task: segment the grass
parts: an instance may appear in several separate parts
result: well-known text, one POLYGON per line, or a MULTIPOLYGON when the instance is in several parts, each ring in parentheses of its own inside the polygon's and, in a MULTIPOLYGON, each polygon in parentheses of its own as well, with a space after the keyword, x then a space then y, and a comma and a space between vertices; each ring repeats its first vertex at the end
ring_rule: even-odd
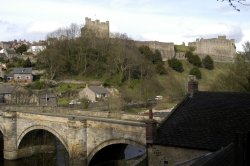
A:
POLYGON ((58 87, 57 86, 55 90, 57 93, 61 93, 69 91, 76 91, 84 88, 85 86, 84 84, 80 84, 66 83, 60 83, 58 87))

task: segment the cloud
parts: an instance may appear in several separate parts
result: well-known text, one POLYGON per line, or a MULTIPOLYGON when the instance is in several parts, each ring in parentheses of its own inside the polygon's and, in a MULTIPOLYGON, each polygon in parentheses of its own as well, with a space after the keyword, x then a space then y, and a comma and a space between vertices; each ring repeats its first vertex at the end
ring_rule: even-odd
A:
POLYGON ((29 33, 48 33, 53 31, 61 27, 63 27, 65 26, 61 23, 53 21, 36 21, 32 23, 31 23, 29 27, 28 27, 26 32, 29 33))
POLYGON ((21 29, 23 28, 15 24, 2 20, 0 20, 0 31, 1 37, 0 35, 0 40, 13 40, 13 38, 17 38, 17 36, 20 36, 20 29, 21 29))
POLYGON ((231 39, 235 39, 235 40, 237 43, 241 41, 243 37, 243 33, 241 27, 237 26, 230 25, 224 24, 207 24, 205 25, 199 26, 194 28, 188 32, 187 31, 185 36, 184 34, 184 37, 189 38, 213 38, 218 36, 219 35, 225 35, 229 38, 231 39))

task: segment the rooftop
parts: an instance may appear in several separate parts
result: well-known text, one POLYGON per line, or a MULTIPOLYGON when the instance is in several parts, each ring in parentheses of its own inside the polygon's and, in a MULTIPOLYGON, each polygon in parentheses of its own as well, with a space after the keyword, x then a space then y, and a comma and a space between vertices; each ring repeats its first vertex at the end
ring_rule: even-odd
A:
POLYGON ((32 74, 32 68, 14 68, 12 73, 15 74, 32 74))
POLYGON ((195 92, 192 97, 188 96, 182 101, 162 123, 159 127, 157 132, 157 136, 153 143, 168 146, 173 146, 206 150, 215 151, 221 148, 221 147, 225 147, 232 142, 235 133, 249 131, 250 129, 250 93, 215 92, 195 92))

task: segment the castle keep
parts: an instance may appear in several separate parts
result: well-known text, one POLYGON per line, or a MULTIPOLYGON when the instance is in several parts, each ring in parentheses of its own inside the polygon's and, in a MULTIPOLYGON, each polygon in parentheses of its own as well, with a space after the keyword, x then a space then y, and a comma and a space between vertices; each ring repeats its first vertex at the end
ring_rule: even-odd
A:
POLYGON ((100 20, 91 21, 91 19, 87 17, 85 17, 85 25, 81 30, 81 35, 82 35, 86 32, 92 32, 97 36, 95 37, 105 38, 109 38, 109 21, 104 22, 100 22, 100 20))
POLYGON ((226 36, 218 36, 218 38, 206 39, 198 39, 194 42, 192 42, 188 43, 188 46, 192 46, 196 48, 195 49, 194 53, 197 54, 202 57, 206 55, 210 55, 214 60, 219 61, 231 61, 233 60, 236 53, 235 41, 232 38, 231 40, 227 39, 226 40, 226 36))

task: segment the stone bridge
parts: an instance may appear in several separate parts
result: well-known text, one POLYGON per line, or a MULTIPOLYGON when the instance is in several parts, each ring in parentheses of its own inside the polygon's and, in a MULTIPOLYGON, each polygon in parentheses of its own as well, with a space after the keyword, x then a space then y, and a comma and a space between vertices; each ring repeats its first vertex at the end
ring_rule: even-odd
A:
POLYGON ((107 112, 84 110, 86 111, 54 107, 14 106, 2 105, 0 107, 0 130, 3 136, 4 146, 4 159, 13 160, 30 155, 19 147, 21 141, 27 134, 35 130, 44 130, 54 135, 64 146, 68 152, 70 161, 70 165, 88 165, 88 164, 96 153, 103 148, 109 145, 116 144, 126 144, 133 145, 145 148, 146 144, 146 126, 144 120, 148 118, 145 116, 119 113, 115 112, 107 112))

